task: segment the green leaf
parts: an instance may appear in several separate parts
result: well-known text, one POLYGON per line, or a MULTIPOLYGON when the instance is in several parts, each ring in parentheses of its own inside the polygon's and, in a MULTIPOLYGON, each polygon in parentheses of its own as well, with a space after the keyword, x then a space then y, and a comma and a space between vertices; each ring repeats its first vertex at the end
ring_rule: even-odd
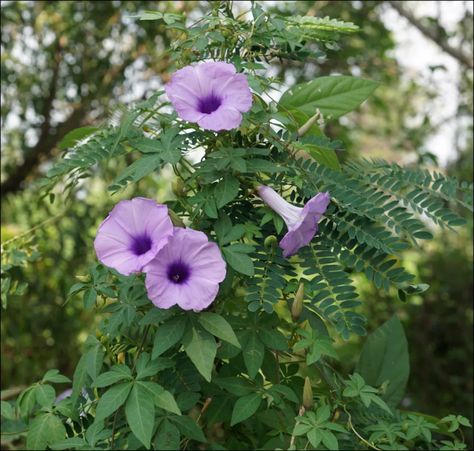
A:
POLYGON ((160 140, 162 145, 162 149, 160 154, 162 159, 167 163, 176 164, 181 158, 181 147, 183 138, 182 136, 177 135, 177 130, 174 128, 170 128, 161 134, 160 140))
POLYGON ((59 442, 49 445, 51 449, 56 450, 70 450, 87 446, 87 442, 83 439, 79 437, 71 437, 73 438, 68 438, 59 442))
POLYGON ((209 332, 215 336, 224 340, 240 349, 240 344, 230 324, 221 316, 215 313, 209 312, 204 312, 199 315, 199 321, 202 326, 209 332))
POLYGON ((158 20, 163 18, 163 13, 158 11, 151 11, 145 10, 147 11, 143 11, 139 17, 140 22, 141 21, 154 20, 158 20))
POLYGON ((92 379, 96 378, 100 372, 102 366, 105 353, 101 343, 97 341, 97 344, 93 346, 87 351, 86 356, 86 368, 88 373, 92 379))
POLYGON ((315 161, 328 167, 335 170, 341 170, 341 166, 338 159, 337 155, 334 149, 320 147, 315 145, 306 143, 304 144, 299 144, 298 142, 294 144, 297 149, 301 149, 305 151, 310 154, 315 161))
POLYGON ((284 111, 292 110, 296 110, 305 114, 306 120, 313 116, 318 108, 326 119, 335 119, 355 109, 365 100, 371 95, 378 85, 376 82, 369 80, 348 76, 326 76, 319 77, 309 82, 296 85, 291 88, 282 95, 279 104, 280 109, 284 111))
POLYGON ((94 127, 82 127, 73 130, 66 134, 63 138, 59 143, 58 146, 60 150, 65 150, 69 148, 74 147, 77 143, 77 142, 82 140, 86 138, 98 130, 98 128, 94 127))
POLYGON ((329 431, 325 430, 320 430, 321 438, 324 445, 324 446, 330 450, 338 450, 338 443, 337 439, 333 433, 329 431))
POLYGON ((214 337, 206 331, 195 327, 192 327, 186 334, 183 340, 184 348, 188 356, 203 377, 210 383, 214 360, 217 350, 217 346, 214 337))
MULTIPOLYGON (((318 447, 322 439, 321 429, 318 429, 314 428, 307 431, 307 437, 314 449, 318 449, 318 447)), ((312 426, 307 425, 303 425, 305 426, 310 428, 312 426)))
POLYGON ((23 418, 27 418, 30 414, 34 407, 36 403, 36 390, 38 386, 35 385, 28 388, 21 393, 17 401, 19 409, 20 416, 23 418))
POLYGON ((92 309, 94 306, 96 302, 97 294, 96 290, 93 288, 88 288, 84 293, 83 301, 84 303, 84 308, 88 310, 92 309))
POLYGON ((82 390, 90 376, 88 375, 86 363, 87 361, 87 352, 82 355, 76 367, 73 377, 72 391, 71 398, 73 405, 75 404, 82 390))
POLYGON ((109 386, 118 382, 122 380, 129 379, 132 377, 119 371, 109 371, 99 375, 93 383, 93 387, 97 387, 100 388, 109 386))
POLYGON ((182 434, 188 438, 205 443, 207 442, 207 440, 199 426, 198 426, 194 420, 187 416, 181 416, 179 417, 172 417, 170 418, 178 427, 182 434))
POLYGON ((232 414, 231 422, 231 426, 232 426, 249 418, 256 412, 260 405, 262 400, 261 395, 257 393, 254 393, 238 399, 234 406, 232 414))
POLYGON ((215 186, 214 190, 217 208, 221 208, 228 203, 234 199, 238 194, 240 184, 237 178, 231 175, 225 175, 222 181, 221 181, 215 186))
POLYGON ((396 406, 401 400, 404 394, 409 375, 409 362, 408 345, 402 325, 397 316, 394 316, 371 334, 368 338, 362 349, 361 355, 357 364, 356 370, 363 378, 367 384, 376 387, 381 386, 384 382, 389 381, 386 393, 381 396, 390 406, 396 406))
POLYGON ((243 349, 243 355, 245 364, 247 368, 249 377, 253 380, 260 369, 263 362, 264 356, 264 347, 262 343, 254 331, 249 337, 246 345, 243 349))
POLYGON ((126 382, 112 387, 108 391, 103 394, 99 400, 96 411, 96 421, 102 420, 114 413, 117 409, 121 407, 127 398, 133 385, 134 384, 130 382, 126 382))
POLYGON ((147 449, 150 447, 154 424, 155 416, 155 410, 153 398, 149 396, 148 391, 139 384, 135 384, 131 390, 130 394, 127 399, 125 407, 125 413, 127 421, 133 433, 144 445, 147 449))
POLYGON ((170 451, 174 451, 180 449, 180 433, 176 426, 171 423, 168 419, 164 419, 160 424, 155 435, 154 446, 156 450, 170 451))
POLYGON ((179 342, 184 333, 186 325, 186 318, 181 316, 173 319, 159 326, 155 335, 151 358, 154 359, 179 342))
POLYGON ((141 138, 136 138, 128 140, 129 145, 143 153, 148 154, 159 154, 161 151, 161 143, 157 140, 144 137, 139 137, 141 138))
POLYGON ((169 391, 164 390, 155 396, 155 404, 161 408, 177 415, 181 415, 181 411, 175 400, 173 396, 169 391))
POLYGON ((112 191, 117 191, 124 186, 125 186, 128 181, 137 182, 146 176, 155 171, 161 166, 162 162, 161 156, 156 154, 149 154, 141 157, 130 165, 117 177, 113 181, 108 189, 112 191))
POLYGON ((104 427, 104 421, 102 420, 97 420, 97 417, 92 424, 88 426, 87 430, 86 431, 85 437, 88 443, 93 447, 101 437, 103 435, 104 427))
POLYGON ((13 406, 9 403, 5 401, 1 400, 1 417, 8 420, 12 420, 15 418, 15 414, 13 406))
POLYGON ((236 377, 221 377, 213 381, 216 385, 233 394, 239 396, 244 396, 249 394, 253 392, 254 390, 252 386, 248 380, 242 378, 236 377))
POLYGON ((245 253, 240 252, 236 246, 239 246, 236 244, 222 248, 223 253, 227 262, 232 268, 241 273, 251 277, 254 275, 254 265, 252 259, 245 253))
POLYGON ((66 438, 66 430, 62 422, 58 417, 51 413, 47 413, 45 414, 41 414, 31 421, 27 435, 26 442, 27 449, 32 450, 45 450, 48 445, 61 441, 66 438))
POLYGON ((54 388, 48 384, 39 384, 36 389, 35 394, 36 392, 36 399, 38 403, 43 407, 51 407, 56 397, 56 393, 54 388))
POLYGON ((59 370, 55 369, 51 369, 46 372, 42 379, 42 382, 64 383, 70 383, 71 381, 69 378, 63 375, 59 374, 59 370))

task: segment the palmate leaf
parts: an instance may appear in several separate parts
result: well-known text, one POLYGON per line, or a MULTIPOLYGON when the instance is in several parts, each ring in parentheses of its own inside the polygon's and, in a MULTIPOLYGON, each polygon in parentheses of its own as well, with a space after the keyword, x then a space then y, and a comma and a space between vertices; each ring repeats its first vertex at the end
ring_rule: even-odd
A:
POLYGON ((34 450, 44 450, 49 445, 63 440, 66 436, 66 429, 61 420, 52 413, 43 413, 32 420, 28 432, 26 442, 27 449, 34 450))

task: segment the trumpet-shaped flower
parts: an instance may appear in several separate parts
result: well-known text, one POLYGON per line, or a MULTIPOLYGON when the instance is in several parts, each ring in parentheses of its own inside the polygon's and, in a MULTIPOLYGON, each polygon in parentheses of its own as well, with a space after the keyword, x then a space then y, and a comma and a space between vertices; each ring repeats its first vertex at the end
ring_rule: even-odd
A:
POLYGON ((318 231, 318 223, 328 207, 330 200, 329 193, 326 192, 318 194, 307 202, 303 208, 297 207, 290 204, 271 188, 267 186, 259 186, 258 191, 259 195, 265 203, 280 215, 287 225, 288 231, 279 244, 283 251, 284 257, 288 257, 297 253, 300 248, 307 245, 318 231))
POLYGON ((194 65, 184 67, 173 74, 170 82, 165 86, 165 90, 180 118, 192 122, 196 122, 201 128, 217 131, 234 129, 238 127, 242 120, 242 113, 250 110, 252 103, 252 95, 245 75, 236 73, 235 67, 231 64, 223 62, 204 62, 194 65))
POLYGON ((168 214, 168 208, 164 205, 157 204, 154 200, 138 197, 131 200, 123 200, 118 203, 99 227, 94 243, 95 248, 98 259, 105 265, 115 269, 124 275, 142 271, 143 267, 154 258, 159 251, 165 246, 173 232, 173 226, 168 214))
POLYGON ((185 310, 199 311, 208 307, 214 301, 219 289, 219 283, 224 280, 226 273, 226 266, 219 249, 215 243, 209 242, 207 237, 204 233, 187 228, 175 228, 174 233, 167 244, 145 268, 146 276, 146 286, 149 297, 156 306, 162 308, 169 308, 176 304, 185 310))

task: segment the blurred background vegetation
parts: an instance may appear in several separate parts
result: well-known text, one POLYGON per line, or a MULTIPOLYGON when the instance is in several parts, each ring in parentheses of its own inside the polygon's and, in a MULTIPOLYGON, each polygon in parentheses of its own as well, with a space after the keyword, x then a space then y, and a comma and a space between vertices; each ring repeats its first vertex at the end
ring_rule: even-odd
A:
MULTIPOLYGON (((60 142, 69 131, 81 126, 97 126, 120 111, 120 104, 146 99, 168 80, 172 67, 165 51, 171 40, 162 22, 137 22, 133 16, 145 9, 186 13, 192 23, 210 8, 207 2, 92 1, 88 2, 4 2, 1 6, 2 83, 1 87, 2 153, 1 169, 2 209, 2 250, 1 389, 17 389, 40 379, 47 369, 54 368, 71 377, 87 332, 92 330, 97 320, 92 312, 84 310, 80 296, 68 297, 68 291, 95 258, 91 245, 97 225, 118 199, 111 199, 102 180, 92 173, 70 200, 59 196, 53 204, 39 196, 35 183, 61 153, 60 142)), ((340 152, 341 159, 356 157, 380 157, 405 164, 423 165, 471 182, 473 177, 472 150, 472 2, 420 2, 435 4, 432 14, 417 14, 417 2, 308 1, 304 2, 261 2, 282 15, 306 14, 338 18, 358 24, 362 31, 343 40, 341 47, 322 51, 315 47, 315 57, 299 64, 272 60, 273 72, 291 84, 334 73, 351 74, 381 81, 374 97, 355 113, 325 126, 327 134, 342 141, 345 150, 340 152), (448 58, 457 75, 453 78, 443 63, 434 62, 417 73, 404 66, 393 23, 400 23, 444 61, 448 58), (442 78, 455 93, 455 112, 449 118, 434 114, 443 98, 442 78), (449 148, 433 151, 433 138, 446 125, 455 137, 449 148), (455 4, 460 18, 454 25, 443 22, 443 15, 451 5, 455 4), (437 161, 443 150, 449 156, 437 161)), ((404 322, 411 353, 411 376, 404 407, 440 416, 455 412, 473 418, 473 339, 472 216, 466 227, 458 232, 436 230, 436 239, 416 252, 405 254, 405 265, 431 287, 424 295, 411 297, 403 304, 394 292, 387 296, 362 279, 357 280, 371 331, 397 311, 404 322)), ((147 192, 162 200, 171 196, 172 176, 161 174, 144 180, 122 195, 129 197, 147 192)), ((362 343, 359 339, 340 346, 344 370, 352 370, 362 343)), ((235 10, 246 11, 249 2, 233 2, 235 10)))

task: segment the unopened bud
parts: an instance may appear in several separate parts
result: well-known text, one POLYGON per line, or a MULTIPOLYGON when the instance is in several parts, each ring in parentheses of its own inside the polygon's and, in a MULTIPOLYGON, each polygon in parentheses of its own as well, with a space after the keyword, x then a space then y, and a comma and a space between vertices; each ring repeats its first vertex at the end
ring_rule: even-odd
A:
POLYGON ((301 137, 308 132, 313 125, 317 122, 321 115, 319 109, 317 109, 315 114, 302 126, 298 129, 297 133, 298 137, 301 137))
POLYGON ((117 362, 120 364, 124 364, 125 362, 125 354, 124 352, 120 352, 117 356, 117 362))
POLYGON ((77 275, 76 278, 77 279, 82 282, 89 282, 90 280, 90 279, 89 275, 77 275))
POLYGON ((310 380, 308 376, 305 379, 305 381, 303 391, 303 406, 307 409, 311 409, 314 403, 313 400, 313 393, 310 380))
POLYGON ((172 191, 176 196, 177 197, 184 197, 186 194, 185 184, 183 182, 180 178, 178 178, 172 182, 172 191))
POLYGON ((168 208, 168 213, 171 220, 174 226, 179 227, 185 227, 185 225, 183 221, 181 219, 173 210, 169 209, 168 208))
POLYGON ((268 248, 272 248, 277 246, 276 245, 278 244, 278 239, 273 235, 269 235, 264 241, 264 246, 268 248))
POLYGON ((299 318, 301 315, 303 309, 304 299, 304 283, 300 282, 298 289, 295 296, 291 310, 292 319, 296 322, 299 318))

